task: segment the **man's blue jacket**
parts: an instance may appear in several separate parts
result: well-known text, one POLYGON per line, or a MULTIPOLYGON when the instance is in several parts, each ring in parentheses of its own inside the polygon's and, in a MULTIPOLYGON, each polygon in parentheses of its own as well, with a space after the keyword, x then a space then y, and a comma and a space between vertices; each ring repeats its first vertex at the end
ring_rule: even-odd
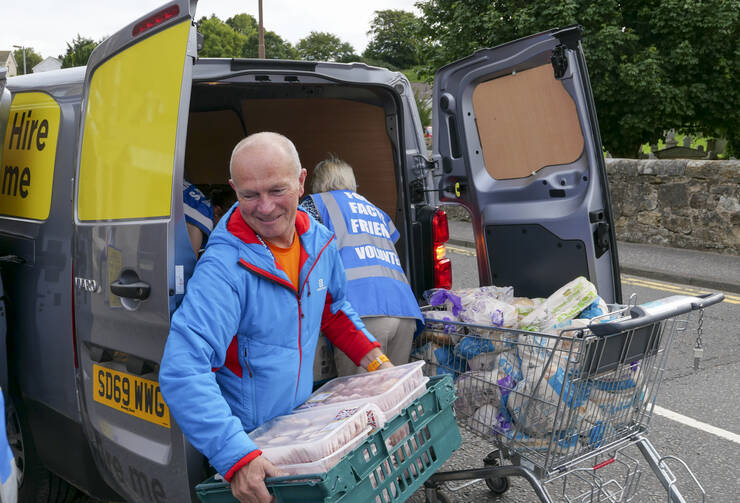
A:
POLYGON ((357 364, 373 347, 380 347, 346 299, 346 277, 332 233, 299 209, 296 216, 296 229, 301 245, 299 288, 295 288, 269 250, 244 221, 235 204, 212 233, 207 247, 187 285, 187 292, 181 305, 174 314, 159 373, 161 390, 174 418, 188 439, 227 480, 261 452, 247 434, 269 419, 289 412, 308 398, 312 390, 314 356, 320 330, 357 364))

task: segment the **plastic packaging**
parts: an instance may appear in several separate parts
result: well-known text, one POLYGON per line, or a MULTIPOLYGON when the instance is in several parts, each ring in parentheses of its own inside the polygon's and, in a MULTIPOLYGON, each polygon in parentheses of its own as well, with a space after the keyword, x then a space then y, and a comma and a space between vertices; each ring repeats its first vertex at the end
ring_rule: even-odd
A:
POLYGON ((362 442, 366 439, 372 430, 372 427, 368 426, 354 438, 334 452, 325 457, 313 462, 290 464, 276 464, 278 468, 290 475, 308 474, 323 473, 328 471, 343 459, 344 455, 357 447, 362 442))
POLYGON ((264 456, 276 465, 288 465, 318 461, 336 452, 359 436, 366 436, 371 429, 382 427, 385 423, 385 415, 375 404, 365 404, 358 407, 348 407, 336 406, 279 416, 267 422, 250 433, 250 437, 262 451, 264 456))
POLYGON ((583 277, 578 277, 572 281, 568 283, 555 292, 529 314, 521 320, 519 327, 523 330, 539 332, 546 328, 567 320, 574 318, 597 299, 596 287, 583 277))
POLYGON ((344 407, 350 407, 368 403, 376 404, 383 412, 393 411, 402 402, 411 403, 409 397, 428 381, 428 377, 423 375, 424 361, 416 361, 411 363, 373 372, 337 378, 325 384, 313 393, 306 402, 297 408, 295 412, 340 404, 344 407))

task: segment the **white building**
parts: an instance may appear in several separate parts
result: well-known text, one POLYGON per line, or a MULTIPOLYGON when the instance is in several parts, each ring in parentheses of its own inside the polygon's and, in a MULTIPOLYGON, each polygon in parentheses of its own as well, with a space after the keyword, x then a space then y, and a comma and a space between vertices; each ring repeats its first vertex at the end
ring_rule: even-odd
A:
POLYGON ((62 61, 57 58, 53 57, 47 57, 39 63, 32 67, 32 72, 37 73, 54 70, 60 69, 62 65, 62 61))
POLYGON ((0 67, 7 67, 7 77, 12 77, 18 75, 18 70, 17 65, 15 59, 11 50, 0 50, 0 67))

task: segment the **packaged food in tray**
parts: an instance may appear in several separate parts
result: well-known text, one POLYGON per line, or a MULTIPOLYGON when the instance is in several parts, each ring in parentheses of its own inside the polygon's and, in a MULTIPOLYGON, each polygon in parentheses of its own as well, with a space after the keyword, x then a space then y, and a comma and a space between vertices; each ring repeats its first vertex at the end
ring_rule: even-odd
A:
POLYGON ((290 465, 320 461, 356 440, 365 438, 372 429, 382 427, 385 423, 385 415, 376 405, 367 403, 359 406, 348 406, 342 405, 279 416, 267 422, 250 433, 250 437, 262 451, 264 456, 276 465, 290 465))
POLYGON ((422 370, 424 361, 416 361, 411 363, 373 372, 337 378, 325 384, 313 393, 306 402, 297 408, 295 412, 325 407, 337 404, 341 404, 346 407, 360 404, 371 403, 377 405, 386 415, 389 419, 403 408, 399 404, 407 405, 415 398, 414 393, 418 392, 417 397, 424 392, 424 384, 428 381, 428 377, 424 376, 422 370))
POLYGON ((373 429, 371 426, 367 426, 360 434, 340 448, 327 456, 315 461, 306 463, 284 464, 275 465, 281 470, 291 475, 312 474, 323 473, 328 471, 342 460, 345 455, 353 450, 363 442, 370 434, 373 429))

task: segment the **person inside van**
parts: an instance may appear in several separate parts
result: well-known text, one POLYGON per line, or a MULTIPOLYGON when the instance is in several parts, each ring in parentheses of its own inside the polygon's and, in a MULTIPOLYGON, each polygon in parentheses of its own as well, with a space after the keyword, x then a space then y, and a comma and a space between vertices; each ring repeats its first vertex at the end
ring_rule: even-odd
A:
MULTIPOLYGON (((336 235, 337 246, 348 278, 347 297, 350 303, 360 315, 364 324, 380 343, 383 351, 394 365, 408 363, 414 334, 418 323, 423 325, 423 316, 404 272, 394 244, 400 237, 389 215, 356 192, 357 185, 352 166, 334 155, 316 164, 311 181, 311 194, 300 203, 336 235)), ((334 355, 338 375, 342 376, 365 372, 357 366, 344 354, 337 351, 334 355)))
POLYGON ((188 234, 194 253, 198 258, 214 226, 214 210, 210 202, 203 192, 194 185, 185 180, 183 182, 183 200, 185 217, 188 234))
POLYGON ((210 194, 210 198, 213 210, 213 222, 214 228, 221 218, 231 207, 236 201, 236 196, 234 190, 229 187, 217 187, 212 190, 210 194))
POLYGON ((231 485, 232 493, 240 502, 270 502, 263 478, 282 474, 249 438, 249 432, 274 417, 288 413, 311 396, 313 381, 313 360, 320 331, 355 363, 370 371, 393 366, 348 301, 346 276, 332 232, 297 208, 306 177, 293 142, 280 134, 265 132, 249 135, 235 146, 230 161, 231 184, 239 202, 222 217, 226 222, 216 227, 188 285, 182 304, 174 313, 159 372, 160 389, 173 417, 187 438, 231 485))

